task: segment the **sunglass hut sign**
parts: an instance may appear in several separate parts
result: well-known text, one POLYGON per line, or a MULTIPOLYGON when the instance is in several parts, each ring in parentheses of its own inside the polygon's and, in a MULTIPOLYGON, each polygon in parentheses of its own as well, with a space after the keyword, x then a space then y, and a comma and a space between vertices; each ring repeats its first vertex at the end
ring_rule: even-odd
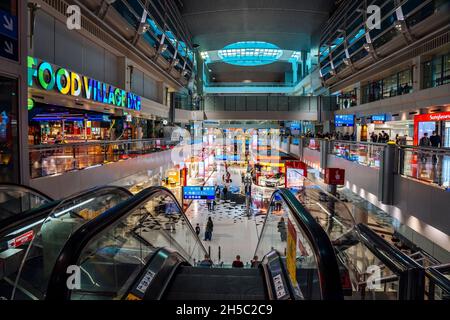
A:
POLYGON ((65 69, 57 67, 49 63, 32 57, 28 57, 28 85, 32 87, 36 86, 48 91, 55 90, 64 95, 69 95, 115 106, 139 111, 141 108, 141 97, 132 93, 101 82, 65 69))

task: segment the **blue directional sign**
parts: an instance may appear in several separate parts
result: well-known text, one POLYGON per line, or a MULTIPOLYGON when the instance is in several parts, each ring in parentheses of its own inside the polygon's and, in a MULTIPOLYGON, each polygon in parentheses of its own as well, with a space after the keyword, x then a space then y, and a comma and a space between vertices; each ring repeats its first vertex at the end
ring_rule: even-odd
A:
POLYGON ((12 15, 6 11, 0 10, 0 56, 5 58, 17 61, 19 60, 18 35, 18 21, 17 17, 12 15))
POLYGON ((213 186, 187 186, 183 187, 183 198, 186 200, 214 200, 215 198, 215 187, 213 186))
POLYGON ((0 35, 0 56, 9 59, 13 60, 18 61, 18 44, 17 40, 11 39, 0 35))
POLYGON ((0 34, 9 38, 16 40, 18 39, 18 28, 17 17, 11 15, 7 12, 0 10, 0 34))

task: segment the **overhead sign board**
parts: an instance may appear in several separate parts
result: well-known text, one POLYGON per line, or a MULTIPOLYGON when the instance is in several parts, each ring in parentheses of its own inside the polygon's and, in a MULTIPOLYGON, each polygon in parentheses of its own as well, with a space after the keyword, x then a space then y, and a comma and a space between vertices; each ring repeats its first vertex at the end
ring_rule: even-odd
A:
POLYGON ((213 186, 187 186, 183 187, 183 199, 188 200, 214 200, 215 198, 215 187, 213 186))
POLYGON ((353 127, 354 125, 354 115, 335 115, 335 126, 338 127, 353 127))
POLYGON ((386 121, 386 116, 385 114, 381 114, 379 115, 373 115, 371 118, 372 123, 375 124, 384 124, 386 121))
POLYGON ((28 57, 28 86, 34 87, 48 91, 55 91, 61 94, 85 99, 127 109, 141 111, 141 97, 132 93, 102 82, 90 78, 51 64, 33 57, 28 57))

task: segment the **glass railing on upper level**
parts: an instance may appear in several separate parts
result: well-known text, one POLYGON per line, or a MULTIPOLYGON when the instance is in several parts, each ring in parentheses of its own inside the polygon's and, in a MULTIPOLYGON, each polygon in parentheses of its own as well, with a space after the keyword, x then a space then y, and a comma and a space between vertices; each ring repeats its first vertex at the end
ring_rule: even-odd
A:
POLYGON ((63 246, 72 233, 89 221, 97 218, 106 210, 131 197, 133 195, 124 188, 106 186, 91 189, 65 199, 52 202, 23 214, 24 218, 9 225, 2 227, 0 235, 1 250, 7 267, 0 278, 1 295, 6 299, 31 300, 43 299, 46 292, 48 277, 63 246))
POLYGON ((58 174, 74 170, 79 170, 112 162, 115 162, 132 158, 142 155, 166 150, 174 147, 177 142, 163 139, 145 139, 142 140, 95 141, 82 143, 52 144, 36 145, 29 147, 30 167, 30 172, 31 178, 36 178, 58 174))
POLYGON ((398 157, 399 173, 404 176, 439 186, 447 189, 450 188, 450 148, 431 148, 423 147, 403 146, 399 148, 399 153, 398 157))
POLYGON ((367 300, 388 300, 393 299, 397 300, 423 299, 423 284, 424 270, 419 264, 388 242, 365 225, 357 220, 348 207, 352 204, 347 204, 325 190, 320 186, 305 177, 303 186, 293 191, 296 197, 328 234, 336 251, 340 264, 346 267, 352 285, 353 293, 349 293, 355 298, 367 300))
MULTIPOLYGON (((396 156, 395 167, 391 169, 402 176, 418 180, 446 189, 450 189, 450 148, 437 148, 400 145, 396 145, 396 156)), ((383 154, 387 144, 385 143, 375 143, 358 141, 340 140, 330 139, 328 154, 372 168, 380 169, 383 161, 383 154)), ((321 147, 321 142, 325 139, 317 138, 301 137, 302 142, 302 146, 313 150, 320 151, 321 147)))
POLYGON ((162 247, 176 251, 186 259, 192 265, 203 258, 207 252, 173 194, 169 190, 162 187, 151 187, 142 191, 132 198, 109 210, 74 233, 62 250, 53 269, 48 286, 47 299, 65 300, 90 299, 120 299, 142 269, 157 250, 162 247), (69 276, 67 271, 70 266, 76 266, 82 271, 80 275, 80 285, 72 290, 65 285, 69 276))
POLYGON ((339 141, 331 141, 331 154, 332 154, 338 157, 370 167, 377 168, 379 169, 381 164, 382 158, 382 153, 386 144, 371 143, 363 142, 339 141))
POLYGON ((288 189, 280 189, 273 194, 270 205, 255 253, 259 258, 274 250, 277 251, 285 262, 289 277, 297 295, 306 300, 330 300, 343 299, 339 270, 334 250, 327 235, 317 222, 288 189))
POLYGON ((41 192, 30 187, 14 184, 4 183, 0 185, 0 221, 10 218, 22 213, 41 206, 52 201, 52 199, 46 195, 41 192))

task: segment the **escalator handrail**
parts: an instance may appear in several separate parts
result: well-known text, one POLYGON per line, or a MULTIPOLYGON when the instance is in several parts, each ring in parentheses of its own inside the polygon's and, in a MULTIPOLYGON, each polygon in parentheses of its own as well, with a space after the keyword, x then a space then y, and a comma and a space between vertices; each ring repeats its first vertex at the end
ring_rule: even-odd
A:
MULTIPOLYGON (((70 300, 70 291, 67 287, 66 283, 68 266, 76 265, 83 250, 96 235, 106 230, 115 223, 121 220, 129 214, 133 212, 142 205, 146 203, 151 197, 161 192, 166 193, 176 204, 182 216, 189 226, 192 233, 197 237, 193 228, 176 198, 170 190, 164 187, 156 186, 152 186, 142 191, 133 197, 104 212, 95 219, 91 220, 75 231, 67 241, 61 251, 50 277, 47 291, 46 300, 70 300)), ((198 241, 205 255, 207 252, 199 238, 198 241)))
POLYGON ((26 186, 21 184, 11 183, 0 183, 0 189, 3 187, 9 187, 13 189, 18 189, 16 190, 22 189, 23 191, 27 191, 39 196, 48 201, 53 201, 54 199, 43 192, 36 189, 30 186, 26 186))
POLYGON ((428 279, 436 286, 437 286, 443 290, 445 291, 447 292, 445 293, 450 295, 450 279, 449 279, 442 273, 434 267, 430 267, 425 269, 425 274, 428 279))
POLYGON ((174 280, 178 271, 179 271, 182 266, 190 266, 189 262, 184 259, 179 253, 166 248, 162 249, 168 252, 168 256, 161 268, 155 276, 152 281, 150 285, 147 289, 144 295, 144 300, 162 300, 171 284, 174 280))
POLYGON ((423 300, 425 287, 425 269, 417 262, 382 238, 366 225, 360 223, 355 227, 360 239, 367 248, 384 264, 397 275, 399 276, 399 281, 398 298, 401 300, 423 300))
MULTIPOLYGON (((334 249, 328 236, 324 230, 317 222, 308 211, 288 189, 281 188, 273 193, 270 203, 274 202, 275 194, 279 194, 292 212, 297 224, 307 236, 312 246, 316 260, 318 264, 318 274, 320 281, 321 296, 325 300, 343 300, 343 294, 339 270, 337 260, 334 249)), ((260 237, 255 253, 256 256, 262 237, 260 237)), ((269 213, 268 212, 261 235, 263 235, 264 230, 269 213)))
POLYGON ((414 260, 404 253, 398 249, 391 245, 377 234, 371 229, 367 225, 360 223, 355 227, 358 233, 365 246, 369 248, 371 252, 379 258, 387 267, 393 271, 398 274, 405 272, 410 269, 423 269, 423 267, 414 260))
POLYGON ((0 221, 0 238, 4 237, 8 233, 20 227, 20 226, 32 223, 37 220, 41 219, 45 219, 52 211, 60 205, 66 203, 70 202, 83 197, 90 194, 94 194, 99 195, 106 194, 112 190, 116 190, 120 191, 131 197, 134 195, 127 189, 122 187, 110 186, 102 186, 100 187, 95 187, 78 193, 70 196, 61 200, 56 200, 45 204, 37 208, 32 209, 0 221))

